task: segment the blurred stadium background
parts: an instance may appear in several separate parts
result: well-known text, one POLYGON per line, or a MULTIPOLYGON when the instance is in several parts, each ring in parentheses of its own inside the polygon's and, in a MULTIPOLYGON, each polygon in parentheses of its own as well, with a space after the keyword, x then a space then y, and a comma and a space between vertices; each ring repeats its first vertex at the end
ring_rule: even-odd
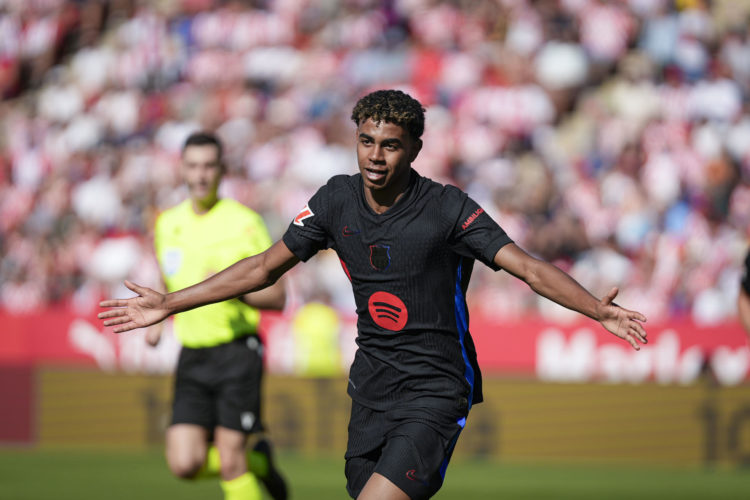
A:
MULTIPOLYGON (((477 268, 469 295, 472 327, 486 379, 486 402, 474 409, 439 498, 740 498, 750 487, 750 354, 735 312, 739 278, 750 232, 750 0, 386 0, 247 0, 0 0, 0 498, 220 498, 216 484, 186 485, 170 477, 160 455, 177 346, 173 338, 150 350, 139 333, 116 337, 96 322, 97 303, 103 297, 127 295, 122 279, 152 284, 158 278, 150 241, 154 215, 185 197, 177 175, 181 142, 199 127, 217 131, 227 146, 228 174, 221 191, 262 213, 276 239, 317 188, 333 174, 354 172, 353 126, 348 117, 356 98, 374 88, 395 87, 410 92, 428 107, 425 147, 414 167, 424 175, 465 189, 525 248, 565 269, 597 295, 620 285, 619 303, 647 314, 650 345, 636 353, 606 337, 597 326, 543 300, 508 275, 477 268)), ((344 372, 354 353, 355 320, 350 287, 335 255, 324 253, 289 274, 291 300, 284 314, 263 316, 267 352, 266 419, 297 498, 344 498, 343 461, 348 405, 344 372)))

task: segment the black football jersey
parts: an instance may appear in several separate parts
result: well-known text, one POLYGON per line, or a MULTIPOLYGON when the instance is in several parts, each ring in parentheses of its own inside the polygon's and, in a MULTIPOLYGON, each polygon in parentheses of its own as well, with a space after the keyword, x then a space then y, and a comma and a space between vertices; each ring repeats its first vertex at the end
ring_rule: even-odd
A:
POLYGON ((474 345, 468 330, 469 319, 465 297, 470 276, 476 258, 496 270, 493 259, 497 251, 512 240, 466 193, 453 186, 445 186, 423 177, 412 170, 409 186, 403 196, 383 214, 377 214, 366 202, 361 175, 335 176, 315 194, 290 225, 283 238, 284 244, 304 262, 321 249, 332 248, 337 252, 343 269, 352 284, 358 315, 358 348, 349 376, 348 394, 356 401, 373 409, 386 410, 394 406, 433 406, 458 405, 466 409, 482 400, 481 379, 474 345))

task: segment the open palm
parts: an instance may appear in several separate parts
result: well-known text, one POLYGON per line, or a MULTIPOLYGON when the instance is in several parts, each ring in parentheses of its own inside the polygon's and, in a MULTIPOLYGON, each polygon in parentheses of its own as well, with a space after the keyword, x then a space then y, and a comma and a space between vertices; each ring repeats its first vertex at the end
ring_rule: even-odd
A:
POLYGON ((106 321, 102 323, 106 326, 115 326, 114 333, 120 333, 156 324, 165 319, 170 314, 165 305, 165 295, 146 287, 143 287, 125 280, 125 285, 139 296, 128 299, 111 299, 100 302, 100 306, 114 308, 98 314, 98 318, 106 321))
POLYGON ((646 321, 646 317, 642 314, 638 312, 625 309, 612 302, 618 293, 618 288, 614 287, 599 303, 599 320, 603 327, 618 337, 628 341, 634 349, 640 350, 639 342, 645 344, 647 343, 646 333, 641 323, 646 321))

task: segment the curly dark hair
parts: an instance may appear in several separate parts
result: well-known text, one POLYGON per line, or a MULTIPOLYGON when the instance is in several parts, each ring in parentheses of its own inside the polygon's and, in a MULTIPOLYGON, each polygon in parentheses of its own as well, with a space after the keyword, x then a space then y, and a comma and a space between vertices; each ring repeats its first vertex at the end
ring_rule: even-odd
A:
POLYGON ((357 126, 369 119, 378 122, 383 121, 401 126, 417 141, 424 132, 424 109, 420 102, 400 90, 378 90, 364 96, 354 106, 351 117, 357 126))

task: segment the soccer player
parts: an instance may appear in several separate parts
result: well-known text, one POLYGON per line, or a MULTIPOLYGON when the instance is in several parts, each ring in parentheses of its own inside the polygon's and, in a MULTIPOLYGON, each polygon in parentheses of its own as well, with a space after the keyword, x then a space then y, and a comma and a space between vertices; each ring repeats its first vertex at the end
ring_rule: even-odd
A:
POLYGON ((115 308, 98 314, 117 333, 157 323, 172 314, 267 287, 300 261, 306 261, 324 247, 336 250, 354 291, 358 317, 358 349, 350 372, 348 392, 353 399, 345 470, 349 495, 360 500, 400 500, 429 498, 441 487, 449 459, 472 405, 482 401, 482 384, 474 345, 469 332, 465 295, 475 259, 496 270, 502 269, 525 281, 537 293, 600 322, 604 328, 637 348, 646 341, 642 314, 614 305, 615 287, 600 301, 557 267, 527 255, 464 191, 425 179, 410 167, 422 148, 424 109, 418 101, 398 90, 380 90, 362 97, 353 108, 352 118, 356 125, 358 175, 332 177, 297 215, 280 241, 258 256, 246 258, 197 285, 165 295, 126 281, 138 297, 102 301, 101 306, 115 308))
MULTIPOLYGON (((171 472, 181 478, 218 475, 227 500, 259 500, 263 497, 256 476, 264 483, 274 499, 286 499, 286 485, 271 460, 269 443, 264 438, 258 441, 255 452, 246 455, 247 435, 263 431, 260 417, 261 399, 260 389, 263 368, 262 347, 257 332, 261 309, 281 310, 285 303, 285 290, 280 282, 261 291, 237 295, 232 299, 176 315, 174 329, 182 345, 175 380, 172 422, 166 433, 166 457, 171 472), (248 470, 248 461, 253 462, 252 472, 248 470)), ((157 219, 154 238, 157 257, 166 289, 172 291, 197 283, 240 259, 261 253, 270 246, 271 240, 260 215, 234 200, 218 198, 218 188, 225 169, 222 159, 222 145, 216 135, 199 132, 188 137, 183 147, 181 171, 190 198, 161 214, 157 219)), ((146 340, 156 346, 161 335, 161 323, 147 330, 146 340)))
POLYGON ((750 252, 748 252, 744 264, 743 276, 740 284, 740 288, 738 296, 738 315, 741 323, 750 339, 750 252))

